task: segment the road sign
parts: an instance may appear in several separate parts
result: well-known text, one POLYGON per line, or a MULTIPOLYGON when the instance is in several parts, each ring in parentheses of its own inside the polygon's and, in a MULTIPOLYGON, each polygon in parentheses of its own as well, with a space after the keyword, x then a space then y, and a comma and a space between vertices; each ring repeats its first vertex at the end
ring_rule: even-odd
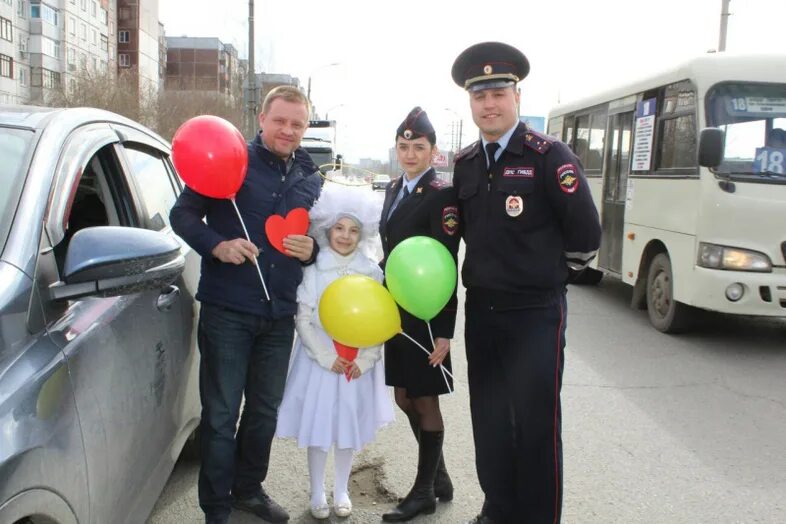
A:
POLYGON ((432 166, 437 167, 448 167, 448 159, 446 155, 440 152, 434 155, 432 162, 432 166))

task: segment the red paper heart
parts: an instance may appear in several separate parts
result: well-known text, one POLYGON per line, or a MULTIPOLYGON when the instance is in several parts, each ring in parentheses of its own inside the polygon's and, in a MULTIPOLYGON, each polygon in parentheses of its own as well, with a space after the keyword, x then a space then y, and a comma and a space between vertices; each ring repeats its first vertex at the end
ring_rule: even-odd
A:
MULTIPOLYGON (((339 357, 343 358, 351 362, 354 361, 357 356, 358 352, 358 348, 347 346, 338 342, 338 341, 333 340, 334 346, 339 357)), ((348 368, 344 373, 347 381, 349 382, 352 377, 348 368)))
POLYGON ((284 238, 291 234, 300 235, 306 235, 309 225, 309 217, 306 208, 295 208, 290 211, 285 218, 279 215, 273 215, 269 216, 265 223, 265 231, 269 241, 272 246, 282 253, 286 254, 283 244, 284 238))

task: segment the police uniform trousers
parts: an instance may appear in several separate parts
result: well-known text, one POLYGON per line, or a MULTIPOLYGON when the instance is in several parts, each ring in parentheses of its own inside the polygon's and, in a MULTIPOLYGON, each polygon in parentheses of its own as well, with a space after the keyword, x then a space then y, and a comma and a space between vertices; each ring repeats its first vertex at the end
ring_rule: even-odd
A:
POLYGON ((560 521, 562 501, 562 454, 560 394, 564 360, 566 305, 564 292, 558 291, 544 303, 524 308, 513 304, 501 305, 482 290, 469 289, 467 293, 465 338, 468 367, 468 379, 478 478, 485 495, 483 513, 498 522, 520 522, 529 524, 556 523, 560 521))
MULTIPOLYGON (((398 334, 385 343, 385 376, 387 385, 406 389, 408 398, 442 395, 449 392, 446 383, 446 378, 452 391, 453 385, 451 377, 446 373, 444 379, 440 366, 432 367, 428 361, 428 355, 414 343, 402 335, 398 334)), ((426 322, 413 316, 399 307, 402 323, 402 330, 431 352, 433 347, 426 322)), ((450 356, 449 352, 442 364, 452 374, 450 356)))

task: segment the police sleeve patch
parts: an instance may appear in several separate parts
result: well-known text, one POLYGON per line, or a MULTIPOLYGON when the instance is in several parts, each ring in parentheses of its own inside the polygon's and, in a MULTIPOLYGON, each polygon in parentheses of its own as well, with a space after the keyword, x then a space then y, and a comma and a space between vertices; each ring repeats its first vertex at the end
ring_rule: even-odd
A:
POLYGON ((451 236, 455 234, 458 228, 459 223, 458 214, 458 208, 455 206, 445 206, 442 211, 442 225, 443 231, 447 234, 451 236))
POLYGON ((571 194, 577 190, 579 183, 579 179, 577 173, 577 169, 575 165, 571 163, 567 163, 557 168, 556 173, 558 183, 560 188, 564 193, 571 194))

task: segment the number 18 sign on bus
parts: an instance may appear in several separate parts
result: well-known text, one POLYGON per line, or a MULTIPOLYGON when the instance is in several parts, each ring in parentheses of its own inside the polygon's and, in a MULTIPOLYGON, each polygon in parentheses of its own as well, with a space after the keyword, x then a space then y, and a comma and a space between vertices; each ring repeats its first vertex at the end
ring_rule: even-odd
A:
POLYGON ((753 166, 753 173, 785 174, 785 169, 784 160, 786 157, 786 149, 770 147, 762 147, 756 149, 756 154, 753 166))

